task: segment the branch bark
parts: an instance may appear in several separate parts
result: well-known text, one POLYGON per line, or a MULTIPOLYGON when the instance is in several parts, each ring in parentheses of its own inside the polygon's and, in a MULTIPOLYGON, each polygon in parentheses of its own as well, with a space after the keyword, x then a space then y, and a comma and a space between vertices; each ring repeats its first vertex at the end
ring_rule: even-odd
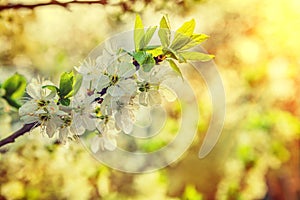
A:
POLYGON ((60 6, 66 8, 68 8, 69 5, 74 4, 97 4, 104 5, 108 4, 107 0, 89 1, 81 1, 75 0, 67 2, 60 2, 55 0, 51 0, 51 1, 43 3, 30 4, 26 4, 20 3, 14 4, 10 3, 5 5, 0 5, 0 12, 4 10, 13 9, 23 9, 21 8, 29 9, 33 9, 37 7, 47 6, 52 5, 60 6))
POLYGON ((28 132, 34 128, 39 126, 40 125, 39 122, 32 122, 34 123, 26 124, 20 129, 9 136, 1 140, 0 141, 0 148, 5 145, 11 143, 12 143, 16 140, 15 139, 23 135, 28 132))

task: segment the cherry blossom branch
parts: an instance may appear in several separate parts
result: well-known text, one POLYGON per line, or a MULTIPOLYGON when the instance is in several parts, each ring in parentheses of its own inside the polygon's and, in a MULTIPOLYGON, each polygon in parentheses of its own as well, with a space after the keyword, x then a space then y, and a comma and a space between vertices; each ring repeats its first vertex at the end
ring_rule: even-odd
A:
POLYGON ((16 140, 15 139, 23 135, 28 132, 34 128, 39 126, 41 124, 38 122, 32 122, 34 123, 26 124, 21 128, 20 129, 9 136, 1 140, 0 141, 0 148, 5 145, 11 143, 12 143, 16 140))
POLYGON ((28 9, 33 9, 37 7, 47 6, 52 5, 60 6, 66 8, 68 8, 69 5, 74 4, 89 4, 87 5, 93 4, 97 4, 104 5, 108 4, 107 0, 89 1, 80 1, 76 0, 65 2, 60 2, 56 0, 51 0, 51 1, 43 3, 29 4, 18 3, 16 4, 11 3, 4 5, 0 5, 0 11, 10 9, 19 9, 23 8, 28 9))

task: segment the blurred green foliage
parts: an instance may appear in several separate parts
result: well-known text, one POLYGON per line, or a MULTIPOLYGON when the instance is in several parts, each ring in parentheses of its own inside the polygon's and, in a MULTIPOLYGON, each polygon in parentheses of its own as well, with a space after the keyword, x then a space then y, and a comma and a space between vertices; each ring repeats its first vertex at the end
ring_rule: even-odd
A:
MULTIPOLYGON (((262 199, 268 194, 269 199, 281 199, 294 200, 299 199, 300 183, 299 184, 300 92, 299 64, 300 40, 299 15, 300 3, 296 0, 264 0, 228 1, 214 0, 198 1, 194 0, 154 1, 130 1, 126 3, 128 9, 113 6, 75 5, 70 7, 71 11, 55 6, 41 7, 34 10, 5 10, 0 13, 0 81, 2 83, 17 71, 29 80, 38 75, 51 78, 57 83, 60 74, 79 64, 95 46, 109 36, 121 31, 132 30, 135 16, 134 12, 140 13, 145 24, 150 25, 157 24, 164 13, 169 13, 173 28, 190 18, 195 18, 199 26, 194 29, 199 32, 203 32, 211 37, 203 45, 208 52, 215 55, 215 60, 224 82, 226 92, 227 114, 221 138, 211 153, 201 161, 198 157, 199 145, 203 140, 213 110, 205 82, 192 71, 183 71, 184 75, 189 78, 197 95, 201 117, 197 136, 192 146, 179 161, 164 169, 153 173, 135 175, 118 172, 99 164, 77 143, 73 142, 67 147, 40 135, 38 129, 19 139, 7 149, 1 149, 0 158, 0 199, 186 199, 242 199, 262 199)), ((165 134, 148 142, 136 144, 145 151, 153 151, 163 146, 173 138, 177 128, 178 110, 169 109, 170 120, 166 123, 165 134)), ((5 100, 0 99, 0 139, 21 126, 16 113, 5 100)), ((6 95, 2 87, 1 96, 6 95)), ((1 5, 8 1, 0 1, 1 5)))

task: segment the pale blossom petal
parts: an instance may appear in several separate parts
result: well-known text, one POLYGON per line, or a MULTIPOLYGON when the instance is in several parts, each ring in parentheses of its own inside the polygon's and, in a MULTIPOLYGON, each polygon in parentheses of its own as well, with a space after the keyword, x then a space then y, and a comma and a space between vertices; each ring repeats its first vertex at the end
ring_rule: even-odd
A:
POLYGON ((56 131, 57 127, 56 122, 55 124, 54 120, 50 120, 45 124, 46 126, 46 132, 50 139, 51 138, 54 136, 54 135, 56 131))
POLYGON ((101 138, 98 136, 96 136, 92 138, 91 142, 91 146, 90 147, 93 153, 96 153, 100 148, 101 142, 101 138))
POLYGON ((35 116, 25 115, 20 118, 25 124, 28 124, 39 121, 39 117, 35 116))
POLYGON ((83 127, 88 130, 93 131, 91 130, 95 130, 96 126, 96 120, 91 118, 90 117, 86 115, 87 116, 82 116, 81 118, 83 127))
POLYGON ((37 104, 34 100, 30 100, 32 101, 28 101, 19 108, 19 115, 22 116, 27 115, 31 113, 32 113, 38 109, 37 104))
POLYGON ((98 82, 96 88, 99 92, 104 88, 108 86, 109 86, 110 80, 108 76, 102 75, 98 78, 98 82))
POLYGON ((131 114, 127 109, 123 109, 123 111, 122 112, 118 112, 115 114, 116 124, 117 126, 127 134, 131 133, 133 129, 133 120, 131 114))
POLYGON ((81 135, 85 133, 85 128, 80 124, 78 124, 73 121, 73 122, 70 127, 70 131, 77 135, 81 135))
POLYGON ((161 104, 161 98, 160 93, 156 90, 150 90, 148 93, 149 104, 152 106, 153 105, 157 105, 161 104))
POLYGON ((117 73, 120 77, 122 77, 127 78, 132 76, 136 71, 136 70, 135 66, 131 63, 127 63, 123 62, 124 63, 120 63, 118 67, 119 67, 119 69, 117 73))
POLYGON ((65 144, 68 137, 69 132, 68 127, 66 127, 61 129, 60 128, 59 135, 59 141, 63 144, 65 144))
POLYGON ((117 146, 117 142, 115 138, 113 138, 103 137, 104 148, 110 151, 111 151, 115 150, 117 146))
POLYGON ((147 93, 145 92, 141 92, 139 96, 139 103, 144 106, 147 106, 148 104, 147 97, 147 93))
POLYGON ((125 79, 127 80, 121 80, 119 84, 117 84, 121 87, 125 94, 131 95, 136 91, 137 87, 137 86, 135 81, 130 79, 125 79))
POLYGON ((27 85, 26 90, 27 94, 31 97, 35 99, 38 99, 42 98, 42 93, 41 89, 42 90, 41 86, 36 79, 34 79, 27 85))
POLYGON ((118 85, 114 86, 109 87, 107 91, 111 96, 116 97, 124 95, 124 90, 118 85))

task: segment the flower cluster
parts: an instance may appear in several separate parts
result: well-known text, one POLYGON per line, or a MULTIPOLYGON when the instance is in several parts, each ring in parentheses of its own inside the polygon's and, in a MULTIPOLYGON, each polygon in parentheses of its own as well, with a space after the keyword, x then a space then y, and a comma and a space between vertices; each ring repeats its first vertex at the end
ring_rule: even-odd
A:
POLYGON ((79 123, 81 128, 92 130, 96 129, 98 133, 92 141, 91 149, 95 152, 99 149, 115 150, 116 146, 116 137, 119 132, 123 132, 127 134, 131 133, 133 129, 135 121, 135 112, 139 110, 140 106, 153 106, 161 103, 161 97, 159 91, 161 83, 169 76, 178 76, 171 68, 166 65, 162 64, 154 66, 149 72, 146 72, 136 66, 133 57, 124 51, 117 49, 110 52, 107 50, 113 47, 107 47, 99 57, 94 61, 90 60, 84 62, 81 66, 75 69, 83 76, 83 80, 80 90, 74 98, 76 102, 75 108, 76 112, 75 116, 81 119, 77 121, 86 122, 83 124, 79 123), (107 64, 107 60, 110 60, 110 64, 107 64))
POLYGON ((76 74, 73 72, 61 74, 60 82, 58 87, 49 81, 39 81, 34 79, 27 86, 26 91, 29 96, 28 100, 19 110, 20 117, 26 123, 39 122, 42 132, 44 132, 50 137, 57 133, 59 134, 59 139, 64 143, 67 139, 87 133, 95 133, 90 146, 92 151, 96 152, 100 150, 114 150, 117 145, 116 137, 120 133, 130 134, 133 130, 136 122, 136 113, 143 107, 149 107, 161 104, 162 100, 161 87, 164 81, 173 77, 182 77, 180 69, 176 63, 186 62, 189 60, 195 60, 206 61, 212 59, 211 55, 186 50, 197 45, 206 39, 206 35, 193 33, 195 24, 194 20, 184 23, 175 33, 172 38, 168 20, 166 16, 161 19, 160 26, 158 33, 161 43, 160 45, 149 45, 151 39, 156 31, 157 27, 151 27, 145 30, 139 16, 137 16, 135 24, 134 36, 135 50, 124 49, 124 47, 112 44, 112 42, 107 42, 103 52, 94 59, 90 58, 86 60, 79 66, 75 68, 76 74))
POLYGON ((75 127, 71 124, 72 118, 71 114, 67 110, 69 109, 60 107, 57 100, 57 96, 55 92, 51 92, 48 88, 43 88, 44 85, 55 85, 49 81, 42 81, 37 79, 33 79, 26 87, 26 91, 29 96, 29 100, 19 109, 19 114, 22 120, 27 124, 35 122, 39 123, 41 127, 42 133, 46 133, 49 137, 53 137, 53 136, 57 131, 59 134, 59 138, 61 142, 65 143, 66 139, 70 134, 68 133, 75 133, 75 127))

